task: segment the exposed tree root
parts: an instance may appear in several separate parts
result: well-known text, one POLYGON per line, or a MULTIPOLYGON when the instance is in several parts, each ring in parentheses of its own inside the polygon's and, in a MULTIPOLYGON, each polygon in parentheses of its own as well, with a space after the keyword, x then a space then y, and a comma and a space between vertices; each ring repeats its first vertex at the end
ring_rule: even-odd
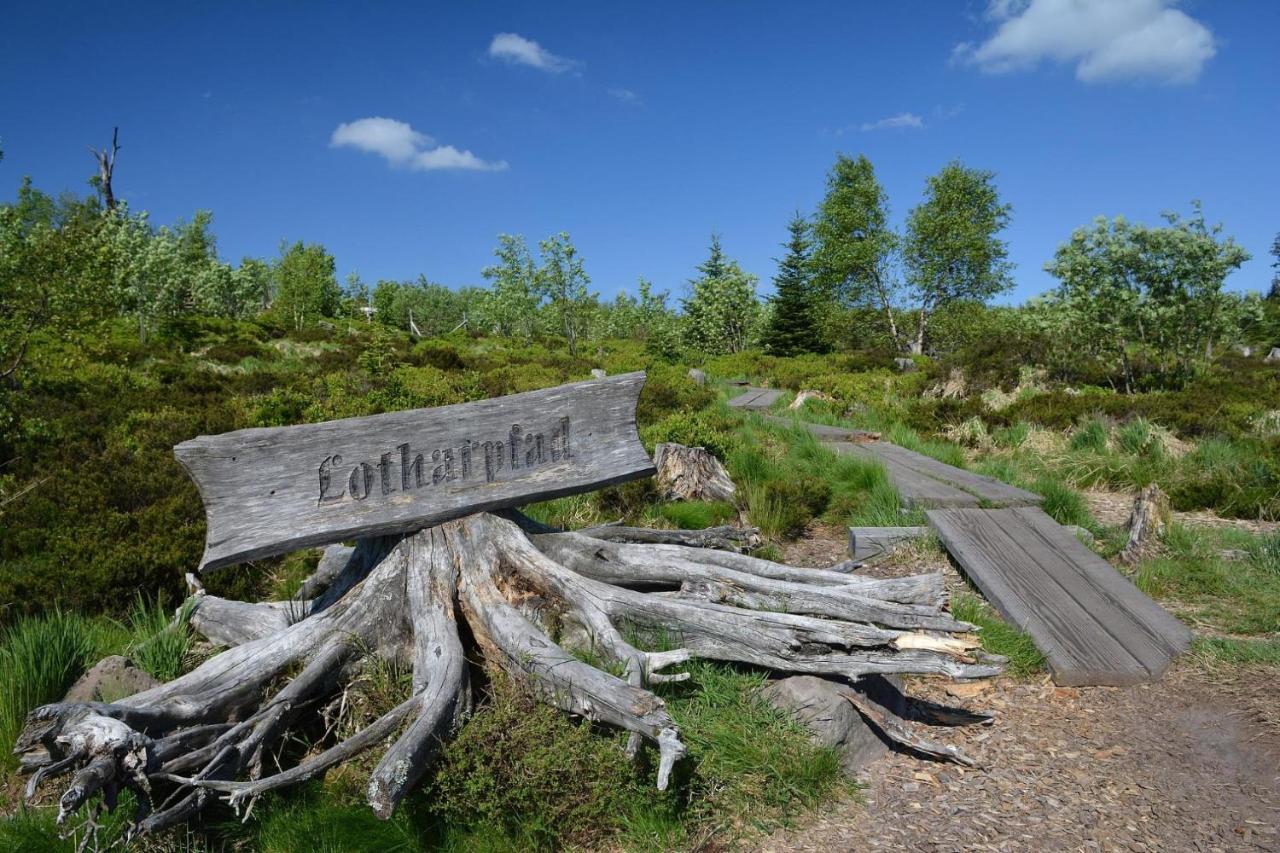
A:
MULTIPOLYGON (((212 792, 243 808, 268 791, 305 781, 369 748, 385 746, 367 786, 368 802, 385 819, 430 766, 471 706, 465 638, 473 639, 487 664, 500 668, 539 699, 575 715, 630 731, 630 751, 649 741, 659 750, 658 785, 665 788, 673 766, 686 752, 677 726, 650 685, 689 676, 665 671, 695 656, 850 679, 869 673, 909 673, 978 678, 999 673, 1004 660, 982 654, 968 624, 949 617, 939 577, 874 580, 838 571, 801 569, 725 551, 702 550, 682 544, 629 544, 628 528, 605 527, 582 534, 551 532, 518 515, 479 514, 398 538, 362 541, 355 549, 331 547, 296 601, 257 604, 229 601, 197 591, 192 625, 214 642, 231 647, 178 679, 113 704, 57 703, 33 710, 15 749, 30 777, 28 799, 50 778, 73 774, 60 800, 60 823, 95 797, 110 810, 121 787, 134 791, 140 805, 132 833, 156 832, 199 812, 212 792), (352 736, 283 769, 272 758, 289 729, 335 694, 372 656, 412 667, 410 697, 352 736), (641 637, 676 638, 675 650, 645 651, 641 637), (585 663, 571 652, 588 651, 621 675, 585 663)), ((963 759, 917 738, 906 742, 918 752, 963 759)), ((732 548, 741 537, 720 534, 704 540, 732 548)))

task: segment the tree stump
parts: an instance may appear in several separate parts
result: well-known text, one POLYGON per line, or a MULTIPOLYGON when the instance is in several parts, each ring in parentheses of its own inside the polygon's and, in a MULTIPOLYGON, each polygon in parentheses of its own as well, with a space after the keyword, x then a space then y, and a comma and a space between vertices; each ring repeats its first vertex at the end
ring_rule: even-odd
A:
POLYGON ((713 455, 702 447, 689 447, 674 443, 659 443, 655 449, 654 462, 657 469, 657 486, 665 498, 677 500, 733 501, 736 488, 723 464, 713 455))
MULTIPOLYGON (((368 749, 384 748, 366 789, 374 813, 386 818, 427 770, 471 707, 469 658, 502 670, 540 700, 581 717, 628 730, 632 754, 646 742, 658 749, 657 786, 666 787, 674 764, 686 753, 679 729, 650 685, 689 678, 670 669, 694 657, 851 680, 876 672, 975 678, 998 674, 1005 659, 982 652, 972 626, 948 615, 941 575, 875 580, 837 571, 797 568, 748 556, 675 544, 635 544, 568 532, 552 532, 515 512, 475 514, 412 533, 361 540, 354 549, 335 547, 304 588, 313 596, 305 601, 245 603, 197 592, 192 626, 232 646, 187 674, 114 703, 62 701, 33 710, 17 743, 31 798, 44 780, 71 773, 60 802, 60 823, 97 798, 93 813, 114 806, 119 788, 132 789, 141 803, 129 837, 165 829, 199 812, 214 795, 241 809, 266 792, 306 781, 368 749), (398 661, 412 668, 412 689, 399 705, 355 734, 287 768, 276 764, 277 748, 302 717, 333 696, 374 657, 398 661), (677 648, 645 650, 635 636, 679 637, 677 648), (575 657, 575 638, 612 669, 598 668, 575 657)), ((921 745, 875 706, 857 707, 886 734, 920 751, 921 745)))
POLYGON ((1150 552, 1152 545, 1162 537, 1170 516, 1168 497, 1161 491, 1157 484, 1153 483, 1141 489, 1135 499, 1128 524, 1129 532, 1127 541, 1119 556, 1120 561, 1128 565, 1134 565, 1150 552))

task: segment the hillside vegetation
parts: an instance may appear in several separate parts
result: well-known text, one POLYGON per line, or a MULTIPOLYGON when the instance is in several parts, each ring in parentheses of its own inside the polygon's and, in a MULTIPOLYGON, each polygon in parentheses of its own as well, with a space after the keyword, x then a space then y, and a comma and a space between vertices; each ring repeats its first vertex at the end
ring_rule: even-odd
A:
MULTIPOLYGON (((886 199, 867 158, 839 158, 818 211, 793 217, 772 300, 758 299, 756 278, 727 256, 717 236, 679 303, 641 279, 636 292, 601 301, 568 234, 556 234, 531 250, 522 237, 501 236, 485 287, 452 289, 426 281, 337 283, 334 258, 318 244, 284 244, 277 259, 220 260, 208 213, 164 229, 97 197, 53 199, 24 183, 15 201, 0 208, 0 737, 9 745, 30 708, 58 698, 86 668, 108 653, 126 653, 157 678, 173 678, 208 653, 173 613, 204 547, 201 499, 171 449, 192 436, 471 401, 589 378, 591 370, 648 372, 637 416, 646 447, 667 440, 706 448, 725 462, 738 488, 736 503, 662 502, 648 481, 526 507, 538 519, 571 527, 603 521, 693 528, 744 520, 764 533, 763 555, 777 556, 787 541, 847 525, 911 524, 881 467, 827 452, 804 431, 768 424, 725 407, 734 380, 821 393, 798 413, 808 420, 878 430, 895 443, 1039 492, 1055 519, 1091 530, 1104 556, 1118 552, 1124 531, 1092 516, 1085 490, 1120 494, 1157 482, 1178 510, 1252 521, 1280 520, 1280 366, 1260 357, 1280 338, 1280 294, 1236 296, 1222 287, 1243 252, 1195 211, 1156 228, 1103 219, 1072 234, 1049 265, 1062 287, 1022 307, 989 306, 1013 281, 1000 234, 1013 211, 1000 201, 992 173, 949 163, 929 182, 902 235, 888 227, 886 199), (703 386, 687 375, 696 366, 711 379, 703 386)), ((747 669, 695 663, 691 682, 665 692, 692 750, 669 793, 650 790, 651 770, 626 761, 616 732, 597 731, 530 702, 496 678, 438 772, 391 822, 378 823, 363 804, 358 765, 261 804, 243 825, 224 812, 182 834, 154 840, 156 850, 685 848, 773 824, 845 790, 835 758, 754 696, 763 675, 747 669)), ((1280 667, 1280 538, 1275 533, 1174 524, 1161 550, 1134 570, 1135 581, 1197 627, 1201 655, 1227 667, 1280 667)), ((243 599, 289 598, 318 556, 305 552, 222 570, 206 579, 210 592, 243 599)), ((59 843, 47 809, 19 807, 20 781, 6 760, 4 849, 46 849, 59 843)), ((955 603, 994 649, 1015 658, 1014 677, 1038 674, 1042 663, 1024 636, 1000 622, 975 593, 955 603)), ((364 674, 339 723, 353 729, 399 701, 408 675, 391 666, 364 674)))

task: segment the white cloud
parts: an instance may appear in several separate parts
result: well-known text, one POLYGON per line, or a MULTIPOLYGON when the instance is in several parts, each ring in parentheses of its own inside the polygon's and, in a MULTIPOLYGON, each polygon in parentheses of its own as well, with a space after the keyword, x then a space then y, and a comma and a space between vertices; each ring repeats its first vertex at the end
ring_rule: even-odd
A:
POLYGON ((610 96, 624 103, 631 104, 640 104, 640 97, 633 91, 625 88, 611 88, 606 91, 610 96))
POLYGON ((506 161, 485 161, 466 150, 460 150, 451 145, 438 145, 433 138, 413 129, 408 123, 384 117, 371 117, 340 124, 333 132, 330 143, 334 147, 349 147, 379 155, 393 166, 425 171, 449 169, 484 171, 499 171, 508 168, 506 161))
POLYGON ((922 118, 918 115, 907 111, 872 122, 864 122, 858 127, 862 132, 895 129, 921 129, 925 126, 922 118))
POLYGON ((1076 78, 1085 82, 1126 79, 1146 79, 1169 83, 1191 83, 1199 77, 1205 63, 1216 54, 1215 38, 1207 27, 1175 7, 1177 0, 990 0, 987 17, 999 24, 994 34, 982 44, 958 44, 952 55, 957 61, 977 66, 985 72, 1002 73, 1030 68, 1045 60, 1075 64, 1076 78))
POLYGON ((576 61, 555 55, 544 48, 537 42, 514 33, 499 33, 493 37, 488 49, 488 56, 511 64, 524 65, 551 73, 561 73, 571 69, 578 65, 576 61))

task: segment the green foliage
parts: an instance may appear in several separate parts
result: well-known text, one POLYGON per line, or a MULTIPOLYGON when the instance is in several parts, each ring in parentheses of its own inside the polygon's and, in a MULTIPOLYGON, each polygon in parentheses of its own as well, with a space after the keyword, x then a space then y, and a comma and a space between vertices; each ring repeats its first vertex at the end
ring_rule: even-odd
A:
POLYGON ((1009 449, 1015 449, 1023 445, 1030 433, 1030 426, 1024 421, 1018 421, 1009 426, 999 428, 991 432, 992 440, 996 446, 1009 449))
POLYGON ((957 300, 985 301, 1013 286, 1007 244, 998 237, 1010 220, 1011 206, 1001 202, 992 172, 969 168, 955 161, 927 180, 924 201, 908 213, 903 249, 908 281, 919 305, 919 317, 914 352, 922 351, 928 316, 938 307, 957 300))
POLYGON ((379 281, 374 288, 370 300, 375 312, 374 317, 377 322, 404 332, 431 338, 443 337, 457 329, 478 301, 479 292, 474 289, 453 290, 443 285, 430 282, 422 275, 414 282, 379 281))
POLYGON ((1111 221, 1099 217, 1090 228, 1077 229, 1045 268, 1062 282, 1053 299, 1042 303, 1043 321, 1068 347, 1122 374, 1124 391, 1135 391, 1141 362, 1149 363, 1162 385, 1188 378, 1210 358, 1216 348, 1229 344, 1246 313, 1259 313, 1261 305, 1221 292, 1226 277, 1249 259, 1249 254, 1229 237, 1221 238, 1222 226, 1206 224, 1199 202, 1192 202, 1193 215, 1187 220, 1174 213, 1165 213, 1166 228, 1131 224, 1121 217, 1111 221))
POLYGON ((690 281, 691 296, 683 302, 685 343, 691 348, 711 354, 740 352, 749 346, 756 331, 759 309, 755 294, 756 278, 742 271, 736 261, 726 259, 722 251, 718 235, 713 234, 708 260, 699 266, 700 276, 690 281))
POLYGON ((732 522, 738 512, 732 503, 724 502, 689 501, 676 501, 663 503, 657 507, 658 516, 680 529, 704 529, 732 522))
POLYGON ((1173 523, 1166 530, 1163 553, 1139 565, 1135 582, 1144 591, 1158 598, 1176 600, 1201 624, 1217 632, 1233 635, 1270 636, 1280 630, 1280 563, 1275 556, 1280 550, 1280 538, 1275 534, 1260 538, 1250 537, 1241 542, 1239 533, 1202 528, 1193 528, 1173 523), (1227 560, 1221 553, 1224 547, 1239 547, 1246 544, 1247 560, 1227 560))
POLYGON ((1031 483, 1031 490, 1043 497, 1041 508, 1058 523, 1071 526, 1077 526, 1092 530, 1097 528, 1097 523, 1093 518, 1083 497, 1080 493, 1056 479, 1049 477, 1042 477, 1031 483))
POLYGON ((1009 659, 1005 671, 1011 677, 1025 679, 1034 677, 1044 672, 1045 666, 1044 656, 1035 645, 1030 636, 1005 621, 980 597, 971 593, 960 593, 952 598, 950 609, 955 618, 978 626, 983 647, 986 651, 1005 656, 1009 659))
POLYGON ((641 437, 645 444, 650 447, 663 442, 673 442, 692 447, 703 447, 722 461, 726 460, 739 445, 734 423, 727 416, 713 412, 692 413, 681 411, 668 416, 641 430, 641 437))
POLYGON ((820 352, 825 350, 817 315, 821 307, 811 271, 809 224, 798 212, 789 225, 790 239, 786 246, 787 254, 779 264, 779 271, 775 278, 775 294, 771 300, 772 311, 762 335, 763 349, 774 355, 789 356, 804 352, 820 352))
POLYGON ((688 808, 694 818, 733 815, 742 822, 767 827, 772 819, 813 806, 843 786, 836 751, 815 746, 805 731, 791 718, 764 702, 757 693, 767 680, 763 674, 698 660, 686 667, 692 675, 691 686, 672 686, 663 691, 690 753, 680 770, 677 784, 688 789, 688 808))
POLYGON ((666 291, 654 293, 652 284, 642 277, 637 282, 638 297, 634 297, 624 292, 620 292, 613 303, 604 308, 602 324, 609 337, 627 338, 643 342, 646 352, 651 356, 672 362, 681 355, 681 320, 667 304, 668 295, 666 291))
POLYGON ((536 278, 537 292, 548 300, 548 309, 555 327, 564 335, 571 356, 577 356, 579 341, 589 334, 596 314, 597 296, 587 290, 590 280, 585 271, 581 257, 573 245, 567 233, 561 232, 538 244, 543 261, 536 278))
POLYGON ((501 677, 492 682, 488 701, 444 750, 430 793, 434 807, 446 822, 463 827, 491 826, 531 836, 542 847, 588 842, 618 832, 620 816, 631 813, 635 801, 648 799, 656 806, 663 800, 628 761, 622 748, 625 734, 613 733, 606 737, 596 736, 588 724, 572 722, 561 712, 536 701, 501 677))
POLYGON ((1083 421, 1080 425, 1072 434, 1069 447, 1074 451, 1089 450, 1096 452, 1103 452, 1107 449, 1109 438, 1109 425, 1099 417, 1094 417, 1083 421))
POLYGON ((272 308, 288 321, 294 328, 299 330, 324 318, 337 316, 340 309, 341 291, 336 278, 334 257, 318 244, 308 244, 298 241, 291 245, 282 244, 279 259, 275 262, 272 272, 274 291, 272 308))
POLYGON ((1216 662, 1239 666, 1280 666, 1280 640, 1271 639, 1256 640, 1216 637, 1197 637, 1193 645, 1193 651, 1197 654, 1216 662))
POLYGON ((120 626, 130 636, 125 651, 132 661, 159 681, 170 681, 185 671, 187 656, 191 650, 193 639, 188 623, 195 604, 194 599, 189 599, 174 614, 165 606, 163 598, 149 600, 139 593, 129 614, 127 624, 120 626))
MULTIPOLYGON (((96 205, 58 203, 32 187, 28 178, 23 180, 16 203, 0 205, 0 380, 13 377, 22 366, 34 335, 79 336, 93 320, 103 317, 110 309, 108 281, 102 258, 106 237, 96 205)), ((0 430, 10 425, 0 420, 0 430)))
POLYGON ((899 247, 899 239, 888 224, 889 209, 886 193, 875 177, 874 168, 865 154, 856 159, 840 154, 828 175, 826 194, 818 209, 814 226, 815 241, 814 266, 818 282, 832 298, 847 306, 870 306, 873 316, 882 321, 895 349, 902 348, 893 309, 898 283, 894 277, 893 266, 899 247))
POLYGON ((258 815, 251 833, 252 849, 265 853, 347 853, 353 851, 400 853, 417 853, 425 848, 419 832, 404 809, 385 821, 378 819, 365 803, 334 802, 322 796, 313 788, 301 796, 273 802, 258 815))

